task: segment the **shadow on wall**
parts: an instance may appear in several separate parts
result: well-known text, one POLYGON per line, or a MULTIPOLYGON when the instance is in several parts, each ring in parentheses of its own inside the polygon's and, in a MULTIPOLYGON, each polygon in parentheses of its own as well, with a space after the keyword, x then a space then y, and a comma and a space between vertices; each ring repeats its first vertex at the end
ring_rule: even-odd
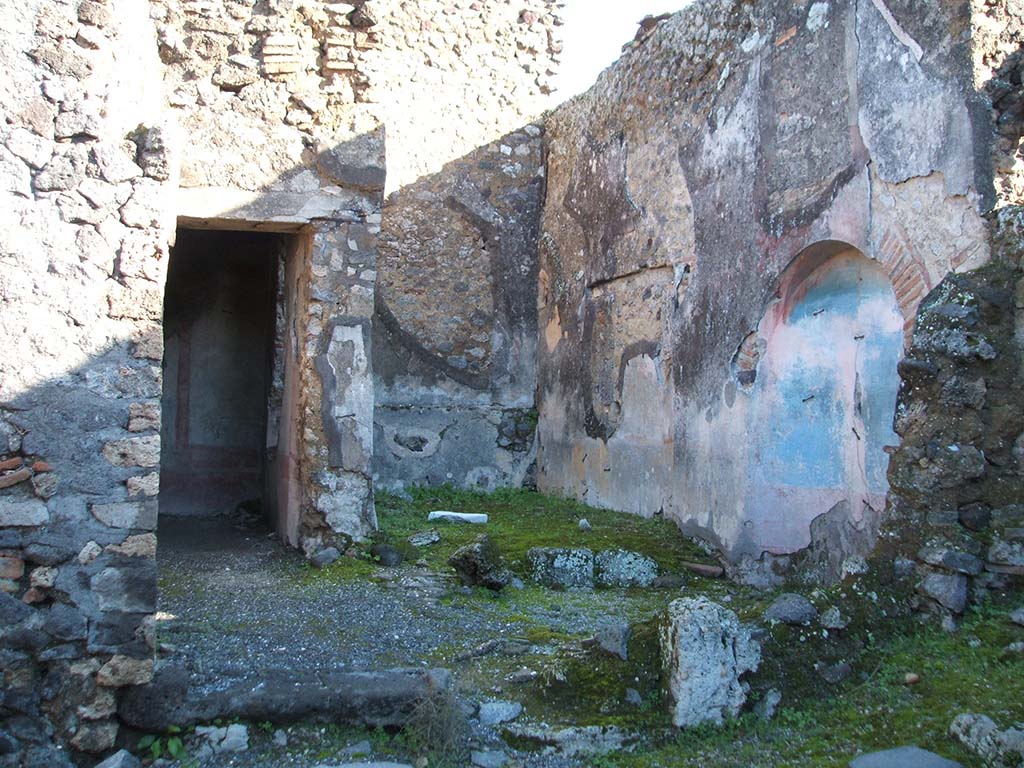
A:
POLYGON ((376 387, 374 480, 378 487, 396 490, 412 485, 448 483, 484 489, 522 485, 533 463, 535 431, 537 250, 544 185, 541 128, 527 125, 446 164, 441 170, 395 191, 385 203, 378 265, 373 356, 376 387))
MULTIPOLYGON (((131 275, 165 275, 166 250, 155 246, 142 254, 92 238, 78 238, 79 252, 52 254, 62 264, 106 265, 101 272, 71 265, 59 272, 38 270, 33 279, 7 285, 17 301, 37 300, 39 327, 67 327, 68 337, 79 341, 33 363, 51 374, 20 387, 8 378, 0 404, 0 598, 3 604, 4 691, 0 719, 23 718, 30 741, 68 743, 81 752, 100 753, 112 746, 117 733, 113 693, 120 687, 145 682, 152 675, 157 591, 156 552, 161 453, 162 344, 160 318, 164 286, 155 278, 140 280, 131 275), (102 308, 88 323, 74 320, 80 315, 49 297, 61 296, 62 280, 91 281, 102 308), (94 719, 82 719, 78 709, 95 701, 108 702, 94 719)), ((380 209, 371 192, 334 186, 317 195, 292 191, 285 180, 279 189, 224 198, 209 194, 205 210, 179 210, 192 227, 300 233, 284 282, 302 286, 291 293, 290 324, 277 334, 294 355, 286 361, 296 375, 293 391, 307 398, 282 406, 298 418, 281 424, 293 441, 289 444, 290 500, 296 513, 290 544, 346 541, 375 527, 369 478, 372 426, 372 387, 365 351, 369 349, 376 239, 370 220, 380 209)), ((153 207, 141 221, 159 221, 175 204, 173 191, 145 201, 153 207)), ((92 217, 127 218, 128 205, 107 207, 98 200, 92 217)), ((257 373, 243 368, 267 362, 247 359, 228 372, 238 380, 257 373)), ((207 358, 205 374, 223 362, 212 349, 199 349, 207 358)), ((156 226, 147 225, 134 234, 154 235, 156 226)), ((31 338, 9 340, 25 349, 31 338)), ((25 205, 48 206, 50 197, 25 205)), ((185 203, 199 199, 185 190, 185 203)), ((232 309, 246 309, 243 296, 232 309)))

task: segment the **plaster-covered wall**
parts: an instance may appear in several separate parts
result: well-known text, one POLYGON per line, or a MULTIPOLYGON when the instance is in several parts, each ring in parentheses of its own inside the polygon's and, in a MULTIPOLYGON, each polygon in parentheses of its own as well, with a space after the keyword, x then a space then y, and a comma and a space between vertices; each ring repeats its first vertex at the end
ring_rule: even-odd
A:
POLYGON ((539 394, 539 486, 604 506, 673 518, 686 530, 715 542, 736 562, 800 549, 810 542, 815 518, 860 532, 843 539, 851 553, 872 543, 885 492, 883 447, 892 441, 891 420, 897 380, 895 338, 909 335, 917 302, 948 272, 980 265, 987 260, 987 229, 980 213, 994 198, 987 156, 991 134, 987 104, 975 89, 966 10, 947 2, 698 3, 661 23, 647 39, 634 44, 591 90, 561 107, 548 120, 548 185, 541 240, 539 394), (863 254, 854 288, 838 290, 845 271, 813 273, 799 266, 837 257, 836 244, 863 254), (821 303, 810 312, 786 298, 793 275, 804 269, 800 300, 821 303), (813 361, 788 354, 787 338, 808 334, 813 361), (854 446, 862 426, 869 432, 867 448, 854 446), (868 379, 880 383, 865 401, 868 379))
POLYGON ((438 0, 415 2, 374 2, 380 45, 366 60, 372 81, 366 95, 378 103, 388 129, 388 193, 383 212, 374 325, 374 368, 376 392, 374 475, 379 487, 398 489, 408 485, 448 483, 485 488, 521 484, 533 460, 534 394, 535 387, 537 239, 544 181, 540 126, 531 123, 547 104, 559 52, 557 4, 549 0, 531 0, 517 4, 438 0))
POLYGON ((770 305, 755 332, 756 364, 750 365, 731 396, 733 420, 747 439, 731 448, 745 469, 743 506, 757 538, 755 545, 774 552, 790 552, 811 544, 810 523, 825 511, 839 512, 857 526, 866 523, 864 516, 885 508, 887 448, 899 442, 891 427, 898 387, 897 364, 902 354, 904 321, 884 269, 858 252, 835 244, 823 253, 802 255, 783 275, 778 300, 770 305))

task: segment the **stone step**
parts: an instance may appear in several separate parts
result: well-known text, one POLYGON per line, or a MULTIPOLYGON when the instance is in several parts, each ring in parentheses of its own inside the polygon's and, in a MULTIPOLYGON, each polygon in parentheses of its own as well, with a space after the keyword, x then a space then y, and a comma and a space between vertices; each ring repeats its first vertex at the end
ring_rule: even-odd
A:
POLYGON ((192 676, 179 665, 158 665, 152 683, 130 688, 122 699, 118 713, 122 722, 141 731, 162 732, 173 726, 182 728, 219 719, 281 723, 302 720, 324 721, 370 727, 403 726, 420 700, 449 690, 450 672, 445 669, 401 669, 355 672, 282 669, 265 671, 246 677, 218 681, 215 686, 192 676))

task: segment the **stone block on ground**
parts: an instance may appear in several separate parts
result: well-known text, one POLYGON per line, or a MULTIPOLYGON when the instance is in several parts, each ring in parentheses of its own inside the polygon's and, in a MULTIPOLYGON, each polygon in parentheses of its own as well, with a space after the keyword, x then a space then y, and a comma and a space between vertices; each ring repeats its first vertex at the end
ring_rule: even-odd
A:
POLYGON ((777 598, 764 613, 765 619, 792 625, 809 625, 819 614, 813 604, 806 598, 801 595, 792 593, 784 593, 777 598))
POLYGON ((672 722, 677 727, 695 726, 705 722, 722 723, 725 718, 737 716, 746 699, 746 690, 740 679, 745 673, 757 670, 761 659, 761 646, 752 638, 750 629, 741 624, 736 614, 703 597, 678 599, 669 604, 667 620, 661 631, 661 651, 667 674, 669 696, 672 702, 672 722))
POLYGON ((309 561, 315 567, 322 568, 332 564, 340 558, 341 554, 337 548, 333 547, 326 547, 317 551, 309 561))
POLYGON ((529 550, 528 554, 533 580, 544 586, 566 589, 591 589, 594 585, 594 554, 590 549, 546 548, 537 547, 529 550))
POLYGON ((720 578, 724 575, 725 571, 721 566, 712 564, 685 561, 681 563, 683 568, 696 574, 709 578, 720 578))
POLYGON ((393 567, 401 564, 404 559, 403 554, 396 548, 386 544, 376 544, 371 547, 370 554, 381 566, 388 567, 393 567))
POLYGON ((904 746, 897 748, 861 755, 849 763, 850 768, 959 768, 961 764, 915 746, 904 746))
POLYGON ((441 520, 452 522, 460 522, 476 524, 486 524, 488 521, 488 515, 484 514, 470 513, 462 513, 447 511, 433 511, 428 514, 428 521, 441 520))
POLYGON ((656 562, 642 554, 625 550, 616 549, 599 552, 595 558, 595 577, 597 585, 612 587, 650 587, 658 576, 659 570, 656 562))
POLYGON ((522 712, 523 707, 519 702, 503 701, 494 701, 481 703, 478 715, 478 719, 482 725, 495 725, 515 720, 522 712))
POLYGON ((440 535, 437 529, 431 528, 431 529, 411 535, 407 540, 410 545, 416 547, 423 547, 431 545, 440 541, 440 535))
POLYGON ((1008 728, 1001 731, 995 722, 986 715, 967 713, 956 716, 949 728, 949 735, 959 741, 968 749, 977 755, 984 764, 993 768, 1013 768, 1024 764, 1024 728, 1008 728))
POLYGON ((122 749, 107 758, 97 765, 96 768, 141 768, 140 760, 126 750, 122 749))
POLYGON ((220 681, 213 690, 204 689, 202 679, 192 679, 185 669, 171 665, 161 665, 151 683, 130 688, 121 699, 118 712, 122 722, 139 730, 158 733, 172 726, 185 727, 218 719, 255 721, 292 722, 305 718, 372 727, 402 726, 420 700, 448 688, 450 675, 446 669, 400 669, 377 672, 336 672, 298 671, 286 668, 267 670, 261 674, 220 681))
POLYGON ((640 739, 637 735, 614 726, 573 726, 556 728, 535 726, 517 726, 508 727, 508 732, 518 739, 546 752, 553 751, 566 758, 593 755, 601 755, 629 748, 640 739))
POLYGON ((504 752, 492 750, 480 751, 471 751, 471 763, 478 768, 502 768, 508 761, 508 757, 504 752))
POLYGON ((240 724, 233 724, 225 727, 209 726, 200 726, 195 729, 196 735, 205 739, 206 743, 204 747, 214 754, 245 751, 249 748, 247 727, 240 724))
POLYGON ((617 656, 624 661, 628 660, 628 645, 631 633, 630 624, 624 620, 616 620, 603 625, 598 630, 595 637, 600 648, 607 653, 617 656))

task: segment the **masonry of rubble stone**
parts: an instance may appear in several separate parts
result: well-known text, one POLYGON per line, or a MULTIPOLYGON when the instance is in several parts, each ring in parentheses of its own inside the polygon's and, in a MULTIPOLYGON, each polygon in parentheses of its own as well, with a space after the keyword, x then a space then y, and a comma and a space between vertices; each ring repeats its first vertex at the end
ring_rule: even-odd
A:
POLYGON ((1024 576, 1024 415, 1021 410, 1024 352, 1024 208, 1007 205, 993 216, 992 261, 987 267, 966 274, 948 276, 922 302, 912 345, 900 364, 901 390, 895 423, 902 442, 891 459, 889 503, 877 560, 895 568, 914 589, 913 604, 941 615, 951 627, 970 605, 983 601, 988 590, 1004 590, 1024 576))

